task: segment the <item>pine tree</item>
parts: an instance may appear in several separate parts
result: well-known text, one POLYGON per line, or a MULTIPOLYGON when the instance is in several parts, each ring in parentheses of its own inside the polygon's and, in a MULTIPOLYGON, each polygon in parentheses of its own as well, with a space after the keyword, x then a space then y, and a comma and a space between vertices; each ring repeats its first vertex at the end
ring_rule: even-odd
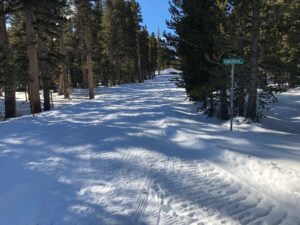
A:
POLYGON ((34 8, 32 7, 37 6, 33 2, 28 0, 24 2, 25 24, 26 34, 27 52, 29 64, 29 95, 31 107, 31 110, 32 114, 39 113, 41 112, 41 104, 39 92, 40 85, 39 82, 38 59, 37 46, 37 40, 36 33, 34 27, 34 8))
POLYGON ((157 40, 154 33, 152 32, 149 39, 149 54, 148 52, 149 58, 149 79, 153 78, 155 76, 155 72, 157 67, 157 40))
POLYGON ((92 46, 92 30, 91 26, 92 22, 91 13, 91 4, 89 0, 75 0, 78 12, 78 16, 80 19, 83 25, 84 31, 83 36, 86 54, 87 75, 88 80, 89 98, 92 99, 94 98, 94 83, 93 64, 93 60, 92 55, 93 51, 92 46))
POLYGON ((106 79, 111 80, 113 84, 133 82, 137 81, 141 82, 143 81, 142 70, 142 57, 141 52, 143 51, 140 36, 140 23, 141 21, 140 8, 136 1, 113 0, 109 0, 105 2, 102 20, 101 33, 101 42, 103 62, 103 67, 104 73, 108 75, 106 79))
POLYGON ((164 61, 163 56, 164 53, 162 48, 162 44, 163 40, 162 41, 161 36, 160 29, 158 29, 157 34, 157 43, 156 41, 157 45, 157 67, 158 73, 160 76, 160 72, 164 66, 163 65, 164 61))
POLYGON ((16 115, 16 110, 15 89, 15 79, 13 76, 11 62, 11 54, 9 44, 7 31, 6 27, 5 10, 4 5, 5 1, 4 0, 0 0, 0 48, 1 68, 0 73, 2 74, 4 81, 5 103, 5 117, 8 118, 15 117, 16 115))
POLYGON ((60 60, 61 62, 61 56, 59 46, 59 40, 61 36, 61 28, 59 25, 63 23, 64 19, 61 13, 62 8, 65 7, 65 1, 52 0, 51 2, 47 1, 41 2, 36 8, 36 31, 38 39, 39 61, 40 71, 43 91, 44 101, 44 111, 50 110, 51 106, 50 97, 50 89, 54 79, 55 75, 59 69, 58 66, 60 60))
POLYGON ((93 24, 92 28, 93 36, 93 40, 92 44, 93 48, 93 56, 94 66, 95 80, 96 80, 98 84, 100 81, 103 82, 104 78, 103 70, 102 65, 102 58, 101 51, 102 53, 101 40, 101 23, 103 11, 103 1, 101 0, 95 0, 95 5, 92 9, 92 15, 93 19, 92 20, 93 24))
POLYGON ((183 2, 173 1, 172 2, 170 9, 172 16, 171 21, 168 22, 169 28, 174 29, 176 33, 176 36, 172 36, 169 41, 173 43, 177 51, 181 58, 182 64, 183 77, 184 79, 186 88, 191 100, 201 100, 205 102, 208 96, 212 97, 212 90, 209 86, 210 82, 210 71, 214 64, 207 59, 212 58, 214 47, 213 37, 216 29, 216 23, 214 19, 214 13, 212 9, 214 8, 214 2, 210 1, 204 1, 188 0, 183 2))
POLYGON ((249 88, 247 115, 247 117, 253 120, 257 119, 257 91, 258 73, 259 67, 258 63, 259 53, 259 43, 260 21, 260 12, 261 0, 254 0, 253 3, 252 8, 253 6, 252 13, 252 36, 251 53, 251 57, 250 61, 251 67, 251 72, 250 76, 251 76, 249 88))
POLYGON ((135 49, 135 52, 133 52, 132 56, 136 61, 136 66, 135 64, 136 70, 135 68, 137 76, 136 78, 139 82, 143 82, 142 70, 141 47, 141 42, 139 34, 140 30, 141 29, 140 24, 142 21, 141 10, 139 5, 135 0, 131 0, 130 5, 129 17, 131 22, 131 26, 130 26, 132 34, 132 37, 135 37, 136 42, 135 44, 137 45, 133 45, 132 48, 135 49))
POLYGON ((142 75, 143 79, 144 80, 148 79, 148 76, 150 72, 149 66, 150 68, 149 57, 149 34, 146 27, 143 27, 141 31, 139 33, 140 48, 141 60, 142 75))
POLYGON ((25 22, 25 17, 23 12, 19 11, 15 12, 11 15, 11 26, 9 30, 11 47, 12 57, 14 67, 13 68, 13 72, 16 79, 18 83, 18 90, 20 91, 24 91, 26 92, 28 88, 29 74, 29 68, 26 47, 25 22))
POLYGON ((105 3, 103 14, 101 22, 101 31, 102 29, 101 41, 103 60, 102 59, 104 73, 106 76, 104 77, 105 83, 109 84, 110 83, 112 84, 116 79, 117 78, 117 74, 116 70, 119 69, 114 66, 115 64, 116 66, 116 52, 119 51, 120 46, 119 45, 118 39, 116 15, 113 15, 114 11, 114 6, 112 0, 107 0, 105 3))

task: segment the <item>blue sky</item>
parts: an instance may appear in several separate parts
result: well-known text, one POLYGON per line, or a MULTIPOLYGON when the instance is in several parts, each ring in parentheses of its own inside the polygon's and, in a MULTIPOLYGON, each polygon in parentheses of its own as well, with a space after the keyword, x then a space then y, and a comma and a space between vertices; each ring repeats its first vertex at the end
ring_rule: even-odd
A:
POLYGON ((162 34, 163 30, 169 31, 167 28, 165 21, 166 19, 170 19, 170 14, 168 10, 169 6, 169 1, 167 0, 137 0, 137 2, 139 2, 141 6, 143 18, 143 23, 146 24, 148 29, 150 33, 152 32, 157 33, 158 27, 160 30, 162 34))

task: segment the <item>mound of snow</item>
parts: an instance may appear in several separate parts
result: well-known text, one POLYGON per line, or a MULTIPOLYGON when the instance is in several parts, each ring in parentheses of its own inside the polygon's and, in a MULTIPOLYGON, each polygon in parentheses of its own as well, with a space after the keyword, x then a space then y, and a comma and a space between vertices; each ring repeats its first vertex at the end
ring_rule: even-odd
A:
POLYGON ((166 69, 160 72, 160 74, 180 74, 182 71, 177 70, 173 68, 170 68, 166 69))

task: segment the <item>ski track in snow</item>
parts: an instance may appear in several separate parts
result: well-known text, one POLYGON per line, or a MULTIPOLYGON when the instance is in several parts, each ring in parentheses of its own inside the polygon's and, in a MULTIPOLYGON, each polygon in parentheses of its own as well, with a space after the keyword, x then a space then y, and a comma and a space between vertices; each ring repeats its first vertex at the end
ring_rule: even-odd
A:
POLYGON ((95 100, 82 103, 41 114, 33 118, 28 116, 0 124, 0 132, 4 134, 0 139, 0 225, 87 225, 118 224, 133 225, 137 224, 156 225, 190 224, 195 225, 241 224, 300 225, 299 209, 300 203, 299 171, 281 167, 263 160, 248 156, 249 152, 231 152, 225 142, 233 144, 233 140, 244 140, 243 132, 234 136, 218 125, 209 125, 194 112, 194 105, 185 101, 186 97, 184 90, 176 87, 174 83, 169 81, 175 75, 164 75, 142 84, 135 84, 101 89, 95 100), (280 184, 275 177, 281 175, 292 183, 280 184), (266 167, 272 176, 268 181, 262 171, 266 167), (257 176, 256 180, 250 176, 257 176))

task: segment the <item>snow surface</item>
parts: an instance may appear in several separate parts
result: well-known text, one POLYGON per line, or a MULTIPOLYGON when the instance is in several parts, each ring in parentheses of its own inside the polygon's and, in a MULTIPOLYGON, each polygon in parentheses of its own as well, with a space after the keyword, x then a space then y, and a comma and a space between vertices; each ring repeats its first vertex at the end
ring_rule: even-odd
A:
POLYGON ((299 105, 300 90, 293 90, 281 96, 263 125, 235 124, 234 132, 230 132, 228 128, 229 124, 210 119, 196 113, 196 106, 187 101, 185 90, 178 88, 171 80, 177 75, 163 75, 142 84, 132 84, 109 88, 98 88, 95 100, 88 100, 34 116, 27 116, 0 123, 0 225, 82 225, 123 224, 127 225, 144 224, 150 225, 185 224, 271 224, 296 225, 300 224, 300 135, 298 131, 300 114, 299 105))
POLYGON ((267 118, 264 122, 265 127, 270 128, 268 129, 273 129, 288 133, 300 134, 300 112, 299 114, 300 106, 300 87, 281 94, 277 96, 280 103, 281 104, 273 103, 272 102, 269 114, 267 118))
MULTIPOLYGON (((165 69, 159 72, 162 74, 173 74, 171 73, 175 74, 179 74, 183 72, 178 70, 177 70, 173 68, 167 68, 169 69, 165 69)), ((158 73, 157 71, 156 73, 158 73)))
MULTIPOLYGON (((56 92, 52 94, 51 107, 54 108, 59 108, 63 106, 72 105, 80 103, 88 98, 88 90, 82 89, 73 89, 72 94, 70 99, 64 99, 64 96, 59 96, 57 92, 56 92)), ((26 101, 25 92, 16 92, 16 100, 17 116, 19 117, 21 116, 30 114, 30 106, 29 101, 26 101)), ((5 111, 4 104, 4 97, 0 97, 0 120, 3 119, 1 116, 4 116, 4 109, 5 111)), ((43 94, 41 90, 40 93, 40 97, 43 107, 43 94)))

